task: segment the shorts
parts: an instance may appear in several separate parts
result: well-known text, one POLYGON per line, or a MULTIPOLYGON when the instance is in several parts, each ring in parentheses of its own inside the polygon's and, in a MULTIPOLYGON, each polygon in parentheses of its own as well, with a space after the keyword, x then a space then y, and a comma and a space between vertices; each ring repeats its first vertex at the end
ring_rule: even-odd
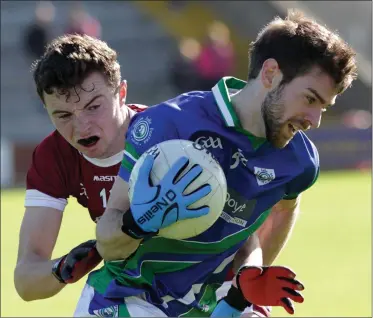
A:
MULTIPOLYGON (((91 302, 95 295, 94 290, 90 285, 86 284, 82 292, 73 317, 167 317, 165 313, 155 306, 149 303, 142 298, 137 296, 129 297, 125 298, 123 304, 113 304, 112 306, 101 308, 97 308, 90 313, 89 309, 91 302)), ((231 285, 231 282, 225 282, 216 292, 217 299, 220 299, 226 295, 231 285)), ((251 318, 254 312, 252 306, 247 308, 243 313, 242 316, 250 316, 251 318)), ((258 314, 256 317, 260 317, 258 314)))

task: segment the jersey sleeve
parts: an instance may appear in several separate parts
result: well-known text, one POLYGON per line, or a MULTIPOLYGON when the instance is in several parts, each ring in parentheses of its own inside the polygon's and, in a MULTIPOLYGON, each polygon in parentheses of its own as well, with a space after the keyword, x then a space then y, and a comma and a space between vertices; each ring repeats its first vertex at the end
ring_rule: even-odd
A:
POLYGON ((178 131, 176 127, 174 119, 171 115, 178 116, 179 114, 177 109, 160 104, 135 115, 131 122, 128 130, 126 136, 125 146, 123 159, 118 174, 124 181, 128 182, 130 177, 131 172, 138 158, 146 151, 153 146, 163 141, 173 139, 180 139, 178 131))
MULTIPOLYGON (((74 160, 69 153, 71 150, 67 143, 64 146, 56 135, 50 135, 37 146, 33 153, 32 162, 26 177, 26 184, 25 207, 32 207, 41 206, 54 208, 63 211, 67 203, 67 200, 70 194, 68 182, 71 178, 67 175, 69 174, 67 163, 72 163, 71 166, 74 166, 74 160)), ((77 171, 71 171, 72 175, 77 171)))
POLYGON ((288 187, 288 192, 283 199, 290 200, 297 198, 301 193, 305 191, 309 188, 317 181, 320 171, 319 155, 317 149, 313 143, 307 138, 305 141, 306 149, 299 158, 299 162, 303 167, 303 172, 294 178, 290 183, 288 187))

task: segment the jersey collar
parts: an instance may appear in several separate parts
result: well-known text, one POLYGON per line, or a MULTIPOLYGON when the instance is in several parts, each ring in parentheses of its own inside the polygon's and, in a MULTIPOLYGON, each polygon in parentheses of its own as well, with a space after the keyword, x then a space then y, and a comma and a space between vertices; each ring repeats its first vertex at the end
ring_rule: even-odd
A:
POLYGON ((108 158, 103 159, 91 158, 87 156, 80 152, 81 155, 88 161, 94 165, 105 168, 106 167, 110 167, 115 165, 121 162, 123 158, 123 151, 120 152, 108 158))
POLYGON ((213 94, 216 102, 226 125, 235 129, 239 132, 245 135, 250 141, 255 149, 259 148, 266 140, 265 138, 256 137, 248 131, 243 129, 241 124, 236 113, 232 104, 230 95, 228 90, 240 90, 244 88, 247 83, 241 80, 234 77, 223 77, 212 89, 213 94))

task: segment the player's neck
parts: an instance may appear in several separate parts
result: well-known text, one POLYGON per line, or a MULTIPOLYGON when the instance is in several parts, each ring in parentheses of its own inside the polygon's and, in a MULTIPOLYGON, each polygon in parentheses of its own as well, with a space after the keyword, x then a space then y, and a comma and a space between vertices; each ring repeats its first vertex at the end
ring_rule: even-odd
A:
POLYGON ((124 119, 123 123, 120 129, 119 142, 117 145, 118 152, 121 151, 123 151, 125 142, 125 138, 131 119, 134 115, 136 112, 126 106, 127 107, 122 107, 124 119))
POLYGON ((248 131, 255 136, 264 138, 266 137, 264 120, 263 120, 261 108, 262 103, 265 97, 265 93, 261 91, 261 89, 257 87, 256 81, 254 81, 245 86, 246 87, 231 97, 231 100, 236 113, 244 130, 248 131))
POLYGON ((113 156, 124 150, 125 138, 126 132, 127 132, 130 121, 135 112, 130 109, 130 108, 126 107, 122 107, 122 111, 123 121, 122 125, 121 125, 116 138, 111 147, 110 152, 107 153, 106 156, 109 157, 113 156))

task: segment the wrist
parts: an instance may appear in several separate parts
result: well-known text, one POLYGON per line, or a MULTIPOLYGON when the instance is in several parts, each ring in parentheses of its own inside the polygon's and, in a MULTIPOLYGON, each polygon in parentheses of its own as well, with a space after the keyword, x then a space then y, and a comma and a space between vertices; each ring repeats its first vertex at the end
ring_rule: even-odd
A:
POLYGON ((243 311, 248 307, 252 305, 253 304, 246 300, 242 293, 240 289, 233 286, 229 289, 229 290, 227 294, 224 298, 225 301, 232 307, 242 312, 243 311))
POLYGON ((158 230, 157 232, 148 232, 143 230, 136 222, 130 209, 124 213, 122 219, 122 226, 121 228, 122 232, 131 237, 135 239, 145 239, 150 238, 158 234, 158 230))

